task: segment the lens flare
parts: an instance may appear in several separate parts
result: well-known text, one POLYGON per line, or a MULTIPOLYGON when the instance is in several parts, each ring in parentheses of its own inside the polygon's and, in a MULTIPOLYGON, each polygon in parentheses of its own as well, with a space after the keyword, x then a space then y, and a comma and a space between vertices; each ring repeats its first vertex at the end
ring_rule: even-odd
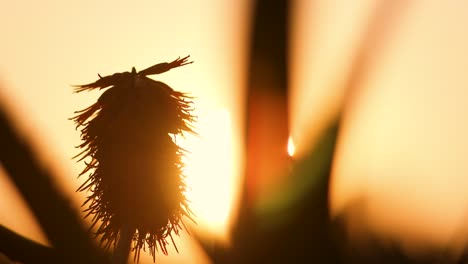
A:
POLYGON ((296 148, 292 137, 291 136, 288 138, 287 151, 289 156, 292 157, 294 156, 296 148))

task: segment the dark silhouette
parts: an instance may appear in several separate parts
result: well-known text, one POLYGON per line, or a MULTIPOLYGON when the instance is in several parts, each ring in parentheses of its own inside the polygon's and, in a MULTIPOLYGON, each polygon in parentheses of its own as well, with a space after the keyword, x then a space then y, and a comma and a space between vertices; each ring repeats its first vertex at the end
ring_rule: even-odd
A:
POLYGON ((92 226, 98 226, 95 235, 100 238, 100 244, 106 249, 114 247, 115 262, 127 262, 130 243, 133 239, 134 258, 138 263, 141 249, 146 245, 154 261, 157 248, 167 255, 168 238, 176 248, 172 235, 177 235, 184 226, 181 218, 185 216, 191 219, 191 212, 184 194, 186 188, 182 174, 183 164, 181 160, 184 150, 177 145, 170 136, 189 132, 194 133, 190 124, 194 119, 190 112, 192 110, 190 97, 174 90, 164 83, 150 79, 147 75, 162 73, 174 68, 189 64, 188 57, 179 58, 169 63, 160 63, 137 73, 134 67, 131 72, 116 73, 102 78, 93 83, 76 87, 77 92, 98 89, 107 89, 93 105, 77 113, 73 120, 81 130, 83 143, 79 147, 83 150, 79 155, 80 160, 87 159, 86 167, 80 175, 89 174, 89 177, 77 191, 91 191, 83 205, 87 205, 86 216, 92 216, 92 226))

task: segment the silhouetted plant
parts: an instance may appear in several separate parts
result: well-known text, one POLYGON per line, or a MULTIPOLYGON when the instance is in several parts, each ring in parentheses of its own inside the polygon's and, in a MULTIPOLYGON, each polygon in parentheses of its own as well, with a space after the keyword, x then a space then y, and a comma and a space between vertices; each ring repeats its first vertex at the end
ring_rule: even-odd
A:
MULTIPOLYGON (((183 164, 180 157, 185 153, 173 140, 170 135, 175 135, 187 132, 194 133, 190 124, 195 118, 190 112, 192 103, 188 95, 174 90, 164 83, 150 79, 148 75, 163 73, 173 68, 189 64, 188 56, 168 63, 161 63, 137 73, 134 67, 131 72, 118 73, 103 77, 91 84, 76 86, 76 92, 98 89, 107 89, 93 105, 77 113, 73 120, 81 130, 83 143, 79 147, 84 150, 79 154, 81 160, 86 159, 86 167, 80 175, 91 172, 89 177, 78 190, 91 192, 83 205, 88 205, 86 217, 92 215, 92 226, 98 225, 96 236, 100 236, 100 243, 106 250, 113 245, 115 254, 130 248, 126 241, 133 240, 134 259, 138 262, 141 249, 146 245, 155 261, 155 252, 159 249, 167 255, 168 237, 174 245, 173 234, 178 235, 183 226, 182 217, 192 218, 184 193, 186 188, 182 173, 183 164)), ((120 258, 126 259, 129 254, 124 254, 120 258)))

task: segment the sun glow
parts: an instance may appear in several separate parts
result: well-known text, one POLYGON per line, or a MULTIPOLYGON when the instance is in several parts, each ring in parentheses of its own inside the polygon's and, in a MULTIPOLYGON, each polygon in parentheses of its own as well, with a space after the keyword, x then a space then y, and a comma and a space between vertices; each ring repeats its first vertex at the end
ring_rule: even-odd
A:
POLYGON ((233 167, 233 146, 230 113, 226 110, 222 109, 203 113, 197 113, 198 119, 196 125, 196 131, 199 135, 187 135, 186 138, 177 139, 179 144, 190 152, 184 157, 185 167, 184 172, 186 176, 186 182, 189 187, 186 195, 191 204, 191 208, 195 215, 198 226, 207 232, 212 233, 223 240, 227 239, 227 227, 233 199, 234 182, 233 167))
POLYGON ((288 139, 287 150, 288 154, 290 157, 294 156, 296 148, 293 140, 291 136, 288 139))

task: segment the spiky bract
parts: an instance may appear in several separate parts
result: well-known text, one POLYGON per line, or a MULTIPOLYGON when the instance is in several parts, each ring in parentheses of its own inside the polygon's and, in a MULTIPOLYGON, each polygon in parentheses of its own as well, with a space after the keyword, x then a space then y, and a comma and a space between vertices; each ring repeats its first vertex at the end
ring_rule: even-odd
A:
POLYGON ((167 254, 168 237, 172 240, 172 234, 178 234, 183 227, 182 216, 192 217, 184 192, 186 187, 182 173, 181 157, 185 152, 173 140, 171 136, 185 132, 192 132, 191 123, 195 119, 191 112, 191 97, 174 90, 164 83, 149 78, 133 69, 132 72, 119 73, 101 78, 94 83, 76 87, 77 92, 99 88, 107 88, 95 104, 77 113, 73 119, 80 131, 83 142, 79 147, 83 150, 79 155, 80 160, 85 160, 86 167, 80 175, 89 174, 89 177, 78 190, 90 193, 83 205, 87 205, 87 216, 92 216, 92 225, 98 229, 94 233, 100 237, 100 243, 105 248, 114 247, 124 224, 134 230, 133 247, 137 261, 141 250, 147 246, 153 256, 158 249, 167 254))

